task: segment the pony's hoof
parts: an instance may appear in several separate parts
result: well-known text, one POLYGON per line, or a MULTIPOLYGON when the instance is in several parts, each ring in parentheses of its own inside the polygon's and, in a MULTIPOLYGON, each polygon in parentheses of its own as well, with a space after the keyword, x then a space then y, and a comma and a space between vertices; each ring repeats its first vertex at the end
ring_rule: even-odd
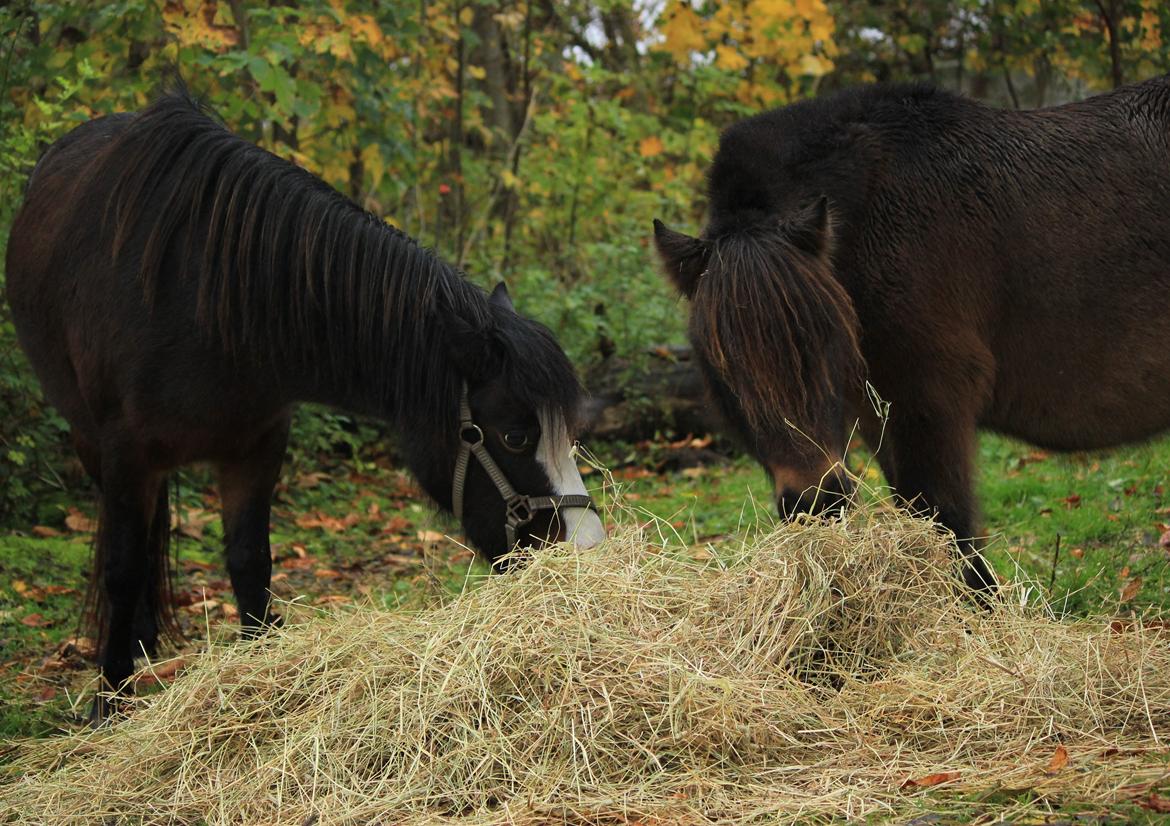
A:
POLYGON ((85 721, 86 725, 91 729, 98 729, 110 724, 112 719, 120 715, 125 710, 125 703, 123 699, 108 694, 100 691, 95 697, 88 716, 85 721))
POLYGON ((265 623, 253 623, 242 625, 240 631, 240 640, 253 640, 262 636, 272 629, 283 627, 283 617, 270 613, 265 623))

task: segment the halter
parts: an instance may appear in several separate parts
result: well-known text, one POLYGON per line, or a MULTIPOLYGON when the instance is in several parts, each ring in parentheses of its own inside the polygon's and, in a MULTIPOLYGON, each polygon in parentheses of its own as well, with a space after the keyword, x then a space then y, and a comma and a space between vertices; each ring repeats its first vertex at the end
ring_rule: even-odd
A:
POLYGON ((461 392, 459 434, 460 443, 454 471, 452 498, 454 515, 462 522, 463 498, 470 458, 473 454, 479 461, 504 500, 505 510, 505 530, 509 551, 516 545, 517 529, 531 522, 539 510, 558 510, 562 508, 585 508, 597 511, 596 505, 590 496, 581 494, 568 494, 544 496, 530 496, 517 493, 484 444, 483 430, 473 421, 469 403, 467 385, 464 381, 461 392))

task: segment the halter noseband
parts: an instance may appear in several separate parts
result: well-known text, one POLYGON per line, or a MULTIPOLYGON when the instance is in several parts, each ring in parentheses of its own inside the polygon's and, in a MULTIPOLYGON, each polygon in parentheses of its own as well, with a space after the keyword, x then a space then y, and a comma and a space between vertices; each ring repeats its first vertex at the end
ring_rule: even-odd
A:
POLYGON ((504 500, 505 510, 505 531, 509 551, 516 545, 517 529, 531 522, 539 510, 558 510, 562 508, 585 508, 597 511, 596 505, 590 496, 581 494, 566 494, 546 496, 530 496, 517 493, 486 447, 482 429, 473 421, 469 403, 467 384, 463 382, 460 404, 459 438, 460 442, 454 471, 452 497, 453 513, 462 523, 463 509, 463 497, 470 457, 474 455, 479 461, 504 500))

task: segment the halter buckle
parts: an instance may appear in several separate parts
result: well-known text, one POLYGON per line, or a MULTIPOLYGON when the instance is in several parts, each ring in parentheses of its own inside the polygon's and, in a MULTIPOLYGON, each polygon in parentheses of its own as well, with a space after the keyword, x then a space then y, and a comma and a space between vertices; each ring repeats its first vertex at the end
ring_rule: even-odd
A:
POLYGON ((468 446, 474 446, 482 443, 484 439, 484 435, 480 427, 472 422, 463 422, 461 426, 459 434, 461 441, 468 446))

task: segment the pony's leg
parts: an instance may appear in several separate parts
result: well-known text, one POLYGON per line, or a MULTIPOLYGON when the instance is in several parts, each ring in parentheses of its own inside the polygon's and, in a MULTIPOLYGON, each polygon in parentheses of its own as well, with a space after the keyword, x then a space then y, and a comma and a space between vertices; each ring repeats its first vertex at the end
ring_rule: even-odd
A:
POLYGON ((974 420, 920 416, 898 422, 896 413, 891 422, 893 429, 890 451, 882 465, 888 479, 912 510, 923 515, 935 515, 939 523, 954 533, 963 562, 962 574, 965 584, 978 593, 995 592, 997 584, 994 574, 981 555, 975 537, 977 520, 973 484, 976 429, 974 420))
MULTIPOLYGON (((124 684, 133 672, 133 659, 140 651, 135 625, 142 600, 150 598, 144 592, 149 583, 153 561, 149 559, 159 490, 165 488, 160 475, 129 459, 130 452, 104 446, 101 455, 101 500, 97 555, 101 590, 98 598, 104 601, 99 642, 100 668, 104 690, 124 691, 124 684)), ((105 718, 113 708, 107 698, 99 695, 93 707, 92 717, 96 722, 105 718)))
POLYGON ((246 455, 229 461, 221 461, 218 466, 219 487, 222 503, 227 566, 240 615, 241 633, 244 637, 255 637, 264 626, 280 621, 270 612, 271 554, 269 536, 269 521, 272 493, 278 478, 287 442, 289 422, 286 418, 266 432, 246 455))

